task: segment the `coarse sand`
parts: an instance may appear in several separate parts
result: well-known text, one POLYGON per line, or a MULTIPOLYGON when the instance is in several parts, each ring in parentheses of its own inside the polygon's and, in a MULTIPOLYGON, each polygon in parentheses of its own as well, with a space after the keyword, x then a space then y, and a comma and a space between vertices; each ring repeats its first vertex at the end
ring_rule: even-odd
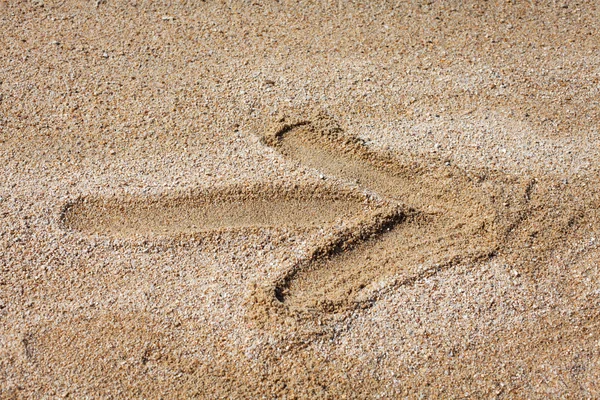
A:
POLYGON ((300 1, 0 0, 0 373, 0 398, 600 398, 600 8, 595 1, 300 1))

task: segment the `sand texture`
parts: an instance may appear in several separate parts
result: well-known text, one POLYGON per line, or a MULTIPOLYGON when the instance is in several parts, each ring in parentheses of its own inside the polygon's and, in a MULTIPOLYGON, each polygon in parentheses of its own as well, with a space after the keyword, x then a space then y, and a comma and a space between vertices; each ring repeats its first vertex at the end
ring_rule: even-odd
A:
POLYGON ((499 398, 600 398, 600 9, 594 1, 454 1, 359 2, 74 0, 0 1, 0 399, 43 398, 499 398))

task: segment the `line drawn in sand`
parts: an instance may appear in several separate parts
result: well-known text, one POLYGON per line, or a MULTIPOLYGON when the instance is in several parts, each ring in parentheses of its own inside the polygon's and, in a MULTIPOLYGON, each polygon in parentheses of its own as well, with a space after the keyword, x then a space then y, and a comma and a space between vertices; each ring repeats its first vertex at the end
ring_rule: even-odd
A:
POLYGON ((308 228, 332 225, 338 221, 354 217, 376 207, 367 197, 356 191, 330 188, 316 185, 296 186, 291 187, 257 185, 249 187, 232 186, 183 194, 171 194, 159 196, 93 197, 82 197, 65 205, 61 214, 63 227, 89 234, 97 234, 120 238, 129 238, 155 236, 177 236, 220 231, 278 227, 308 228))

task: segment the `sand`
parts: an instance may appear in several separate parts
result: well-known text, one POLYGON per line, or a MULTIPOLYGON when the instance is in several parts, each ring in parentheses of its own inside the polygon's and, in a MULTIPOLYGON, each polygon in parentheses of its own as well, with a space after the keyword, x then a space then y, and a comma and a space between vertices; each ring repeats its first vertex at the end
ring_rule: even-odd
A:
POLYGON ((595 2, 548 1, 390 2, 187 2, 35 0, 18 2, 0 1, 0 339, 0 398, 579 398, 600 398, 600 205, 599 10, 595 2))

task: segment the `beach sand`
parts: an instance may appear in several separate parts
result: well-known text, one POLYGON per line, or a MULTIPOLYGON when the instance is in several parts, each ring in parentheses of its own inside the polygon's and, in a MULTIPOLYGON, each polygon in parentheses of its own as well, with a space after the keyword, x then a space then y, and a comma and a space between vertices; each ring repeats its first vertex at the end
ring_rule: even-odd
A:
POLYGON ((600 8, 592 1, 435 1, 379 2, 198 1, 172 2, 93 0, 0 1, 0 398, 571 398, 600 398, 600 8))

